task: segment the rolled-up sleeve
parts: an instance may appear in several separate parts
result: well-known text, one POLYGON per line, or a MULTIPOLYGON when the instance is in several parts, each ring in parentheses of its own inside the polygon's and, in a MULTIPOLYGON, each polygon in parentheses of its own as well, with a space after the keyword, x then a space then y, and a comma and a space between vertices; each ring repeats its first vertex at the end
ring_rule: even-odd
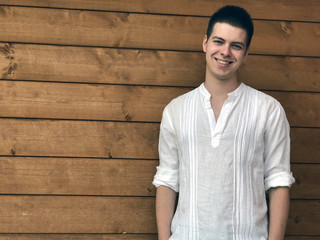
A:
POLYGON ((265 189, 267 192, 270 188, 279 187, 291 187, 295 180, 292 175, 290 168, 290 128, 284 111, 280 103, 276 102, 273 110, 267 123, 267 127, 265 133, 265 147, 264 151, 265 177, 265 189))
POLYGON ((156 187, 162 186, 166 186, 172 189, 177 192, 179 191, 179 162, 177 146, 175 133, 171 116, 170 112, 167 106, 164 110, 160 127, 159 144, 159 166, 157 167, 157 171, 152 184, 156 187))

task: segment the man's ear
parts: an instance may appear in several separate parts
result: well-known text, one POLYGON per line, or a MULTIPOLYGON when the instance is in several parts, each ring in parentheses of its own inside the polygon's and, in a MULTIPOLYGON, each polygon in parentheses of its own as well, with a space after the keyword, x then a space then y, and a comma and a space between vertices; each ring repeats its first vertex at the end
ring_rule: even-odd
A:
POLYGON ((208 39, 207 40, 207 35, 205 35, 203 40, 202 49, 203 47, 203 52, 206 52, 206 47, 208 39))

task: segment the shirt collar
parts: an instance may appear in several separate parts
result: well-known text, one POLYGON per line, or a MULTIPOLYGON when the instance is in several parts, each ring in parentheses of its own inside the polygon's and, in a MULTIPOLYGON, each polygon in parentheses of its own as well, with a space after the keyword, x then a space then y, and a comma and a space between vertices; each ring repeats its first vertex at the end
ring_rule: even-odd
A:
POLYGON ((206 101, 209 101, 211 97, 211 95, 205 87, 204 85, 204 81, 200 86, 199 88, 201 93, 206 101))
MULTIPOLYGON (((244 90, 244 89, 246 85, 245 84, 241 82, 239 86, 233 91, 229 93, 228 92, 228 97, 236 97, 241 95, 244 90)), ((200 86, 200 91, 203 96, 205 99, 206 100, 210 100, 211 96, 211 95, 205 87, 203 82, 200 86)))

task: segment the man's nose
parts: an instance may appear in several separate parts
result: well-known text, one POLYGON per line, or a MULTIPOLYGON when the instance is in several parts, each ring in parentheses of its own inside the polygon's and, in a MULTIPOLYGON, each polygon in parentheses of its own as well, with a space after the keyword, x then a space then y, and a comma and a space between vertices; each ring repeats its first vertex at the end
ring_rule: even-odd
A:
POLYGON ((230 46, 226 44, 224 44, 221 48, 221 55, 226 56, 224 57, 229 56, 231 55, 230 50, 230 46))

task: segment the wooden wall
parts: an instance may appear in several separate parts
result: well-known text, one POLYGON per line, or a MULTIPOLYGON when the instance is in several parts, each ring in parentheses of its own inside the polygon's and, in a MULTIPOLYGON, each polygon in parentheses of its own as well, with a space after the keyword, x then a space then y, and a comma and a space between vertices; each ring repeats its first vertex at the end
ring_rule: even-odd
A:
MULTIPOLYGON (((154 204, 155 189, 151 184, 158 160, 157 147, 159 124, 163 108, 173 98, 199 85, 204 79, 205 59, 200 50, 209 16, 222 5, 221 1, 157 0, 0 0, 0 142, 0 239, 11 240, 30 239, 129 240, 156 240, 154 204)), ((240 77, 244 82, 275 97, 283 104, 292 127, 292 169, 297 182, 291 189, 291 207, 286 240, 314 240, 320 238, 320 157, 319 153, 320 139, 320 2, 316 0, 281 0, 277 1, 257 0, 238 1, 226 0, 226 4, 236 4, 246 8, 252 15, 256 29, 248 62, 241 68, 240 77)))

